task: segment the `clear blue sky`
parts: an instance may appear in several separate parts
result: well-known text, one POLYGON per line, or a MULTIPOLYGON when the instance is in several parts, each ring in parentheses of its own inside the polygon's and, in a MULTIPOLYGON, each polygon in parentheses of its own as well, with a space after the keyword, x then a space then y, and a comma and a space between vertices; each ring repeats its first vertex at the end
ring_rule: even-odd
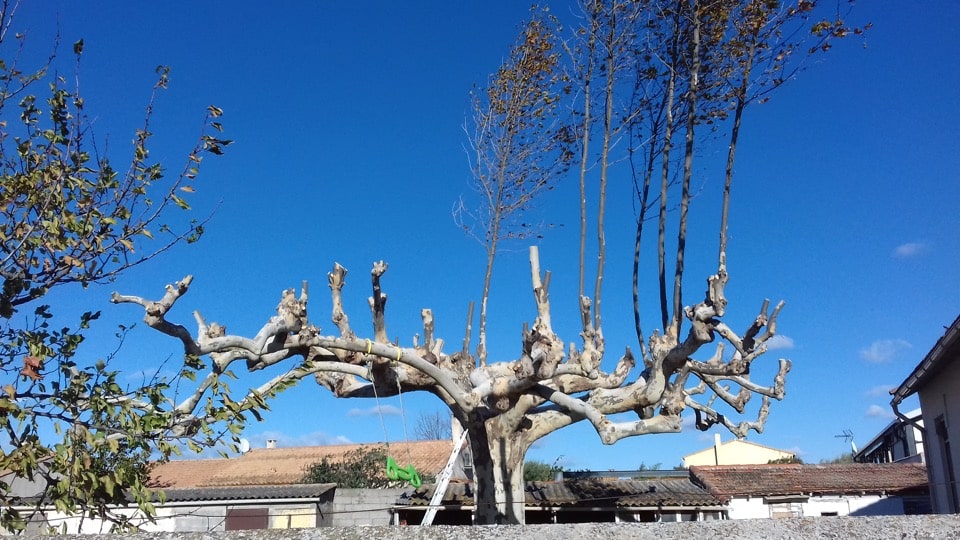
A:
MULTIPOLYGON (((196 136, 206 105, 215 104, 225 110, 226 135, 236 141, 225 157, 207 162, 192 202, 200 215, 216 211, 201 244, 179 248, 110 286, 68 289, 52 298, 63 316, 94 307, 105 312, 86 350, 92 358, 111 350, 114 325, 140 320, 138 309, 106 303, 111 290, 157 298, 165 284, 193 273, 194 285, 175 313, 189 328, 194 308, 234 333, 253 334, 272 313, 282 290, 310 280, 312 319, 332 334, 325 274, 336 260, 351 270, 346 291, 352 324, 361 330, 368 319, 369 269, 373 260, 387 260, 388 331, 406 345, 419 330, 421 307, 431 307, 448 351, 460 346, 468 302, 480 296, 483 250, 454 226, 450 211, 456 198, 469 192, 463 132, 469 89, 497 68, 528 8, 527 2, 175 2, 67 1, 24 1, 14 27, 29 36, 27 54, 45 55, 59 24, 64 54, 79 37, 86 41, 81 82, 96 131, 119 163, 141 118, 158 63, 172 66, 170 89, 159 98, 152 129, 157 135, 153 153, 177 171, 196 136)), ((902 381, 960 311, 960 117, 959 6, 953 1, 861 1, 853 14, 855 24, 875 23, 867 38, 841 42, 766 104, 748 109, 740 149, 732 210, 728 325, 745 329, 765 297, 788 302, 779 320, 783 346, 763 358, 768 365, 785 356, 793 361, 786 400, 775 404, 765 432, 749 440, 798 452, 806 462, 837 456, 849 447, 837 435, 848 429, 862 445, 891 420, 887 390, 902 381)), ((245 435, 255 446, 272 437, 287 445, 382 441, 385 437, 372 400, 336 400, 309 380, 277 399, 263 423, 250 424, 245 435)), ((638 437, 605 448, 586 423, 557 432, 536 445, 528 456, 575 469, 631 468, 659 463, 668 468, 711 442, 714 432, 638 437)), ((629 279, 633 225, 628 186, 612 187, 605 303, 608 362, 627 345, 634 346, 629 279)), ((565 340, 576 338, 576 213, 572 178, 542 208, 565 227, 549 232, 540 244, 542 266, 553 271, 552 301, 556 329, 565 340)), ((499 259, 491 297, 490 359, 511 358, 520 346, 521 325, 534 317, 525 246, 517 245, 499 259)), ((697 170, 703 190, 693 211, 702 213, 691 234, 686 303, 697 302, 705 277, 714 270, 717 168, 705 167, 697 170)), ((177 344, 140 324, 126 341, 117 365, 132 378, 178 356, 177 344)), ((412 437, 417 415, 443 407, 431 396, 406 395, 386 423, 389 441, 412 437)), ((648 329, 654 324, 656 304, 647 301, 648 329)), ((553 9, 563 17, 569 9, 561 2, 553 9)), ((72 73, 66 53, 60 69, 72 73)), ((257 381, 245 376, 237 387, 257 381)))

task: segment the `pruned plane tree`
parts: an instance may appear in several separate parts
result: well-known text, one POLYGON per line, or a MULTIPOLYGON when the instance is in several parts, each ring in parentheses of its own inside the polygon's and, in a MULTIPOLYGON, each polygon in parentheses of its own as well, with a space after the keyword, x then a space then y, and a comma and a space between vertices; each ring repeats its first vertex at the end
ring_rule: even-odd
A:
POLYGON ((257 412, 267 398, 309 376, 339 398, 380 397, 415 391, 430 392, 444 402, 469 436, 474 462, 477 523, 523 523, 525 453, 536 440, 573 423, 589 422, 605 445, 627 437, 681 431, 681 414, 692 411, 697 429, 723 426, 738 437, 764 428, 772 399, 783 399, 790 362, 784 359, 767 370, 773 379, 755 382, 750 369, 773 338, 782 305, 763 301, 757 316, 737 330, 725 323, 728 215, 735 152, 745 106, 764 100, 797 71, 800 57, 828 50, 828 39, 854 33, 839 18, 816 16, 817 2, 728 1, 583 0, 572 32, 563 33, 550 13, 535 12, 486 88, 472 92, 472 125, 467 127, 476 201, 461 200, 456 222, 484 246, 486 258, 478 349, 470 351, 470 322, 461 349, 449 352, 435 335, 432 311, 422 310, 423 334, 408 347, 390 342, 385 324, 386 297, 380 286, 388 265, 380 261, 372 267, 372 335, 357 334, 342 306, 347 270, 337 264, 328 275, 335 335, 323 335, 320 324, 307 316, 307 289, 284 291, 276 312, 253 337, 232 335, 195 312, 195 331, 167 319, 192 282, 189 276, 169 287, 159 300, 115 294, 113 301, 143 305, 149 326, 180 340, 193 369, 209 364, 209 372, 192 394, 175 406, 173 423, 185 435, 209 425, 203 397, 238 360, 250 371, 285 368, 238 401, 221 398, 232 413, 257 412), (531 319, 522 332, 522 353, 516 358, 487 363, 486 302, 499 242, 532 237, 524 216, 559 177, 579 165, 579 291, 569 304, 578 321, 579 339, 563 341, 554 328, 550 299, 550 273, 541 271, 538 248, 530 248, 531 319), (618 360, 605 361, 607 345, 600 311, 605 259, 605 199, 608 189, 635 195, 633 296, 639 361, 627 347, 618 360), (724 133, 723 191, 716 273, 708 277, 704 295, 684 305, 683 283, 695 156, 724 133), (638 291, 641 236, 653 223, 656 277, 650 281, 659 295, 659 330, 646 337, 641 329, 638 291), (588 248, 597 250, 593 297, 584 292, 588 248), (595 224, 596 241, 588 242, 588 205, 595 224), (750 420, 733 420, 734 414, 746 413, 750 420), (746 409, 754 395, 762 402, 746 409))
POLYGON ((444 341, 434 336, 432 311, 422 309, 423 339, 406 348, 389 342, 384 321, 386 298, 380 287, 387 264, 376 262, 371 272, 373 293, 369 300, 373 322, 373 338, 358 337, 343 309, 342 295, 347 269, 337 264, 328 276, 337 335, 323 335, 319 326, 308 318, 306 283, 298 297, 293 289, 284 291, 276 312, 252 338, 226 334, 223 326, 207 321, 195 311, 195 332, 167 320, 168 313, 189 289, 191 276, 171 285, 159 300, 114 294, 113 302, 139 304, 145 308, 147 325, 182 341, 185 355, 210 358, 210 372, 194 393, 177 405, 175 422, 185 434, 202 423, 194 414, 206 387, 240 360, 253 372, 295 359, 295 366, 255 389, 235 408, 255 410, 258 402, 304 378, 313 376, 317 383, 342 398, 389 396, 402 392, 427 391, 444 401, 468 434, 475 461, 478 522, 521 521, 524 496, 521 464, 530 445, 553 431, 583 420, 591 423, 603 444, 612 444, 625 437, 681 431, 681 413, 688 407, 694 410, 701 430, 719 422, 741 437, 750 429, 761 431, 771 398, 782 399, 789 362, 783 359, 773 383, 765 387, 750 380, 749 369, 775 331, 780 304, 770 311, 765 301, 758 317, 740 334, 720 321, 727 302, 723 294, 727 275, 722 260, 717 274, 710 277, 705 299, 683 311, 690 324, 683 339, 672 330, 650 337, 649 358, 639 373, 629 347, 609 373, 601 370, 602 351, 595 347, 588 301, 582 301, 582 343, 566 343, 552 330, 549 292, 550 272, 541 272, 537 248, 530 248, 533 322, 523 332, 522 354, 515 359, 478 366, 469 351, 444 352, 444 341), (755 421, 734 422, 713 408, 713 400, 719 398, 741 412, 754 393, 762 396, 763 404, 755 421), (693 360, 692 355, 718 337, 736 351, 725 361, 720 346, 708 361, 693 360), (616 422, 610 415, 633 411, 637 419, 616 422), (726 386, 730 382, 741 388, 734 394, 726 386), (710 393, 714 397, 704 402, 696 398, 710 393))

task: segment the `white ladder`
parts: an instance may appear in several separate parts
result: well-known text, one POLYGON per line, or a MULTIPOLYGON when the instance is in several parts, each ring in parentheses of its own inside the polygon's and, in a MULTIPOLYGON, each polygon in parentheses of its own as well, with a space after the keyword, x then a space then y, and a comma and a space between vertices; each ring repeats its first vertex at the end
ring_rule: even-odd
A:
POLYGON ((423 519, 420 525, 431 525, 439 508, 444 496, 453 472, 453 468, 457 458, 466 440, 468 433, 466 429, 464 429, 455 445, 447 463, 437 479, 435 490, 423 519))

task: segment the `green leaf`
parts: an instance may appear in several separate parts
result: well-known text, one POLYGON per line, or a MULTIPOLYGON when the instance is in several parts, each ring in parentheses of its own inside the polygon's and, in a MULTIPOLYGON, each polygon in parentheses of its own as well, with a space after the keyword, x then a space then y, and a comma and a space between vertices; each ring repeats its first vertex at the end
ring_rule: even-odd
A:
POLYGON ((171 199, 176 205, 185 210, 190 210, 190 205, 186 201, 176 195, 170 194, 171 199))
POLYGON ((114 480, 111 476, 107 475, 102 478, 101 481, 105 491, 112 497, 114 495, 116 484, 114 480))

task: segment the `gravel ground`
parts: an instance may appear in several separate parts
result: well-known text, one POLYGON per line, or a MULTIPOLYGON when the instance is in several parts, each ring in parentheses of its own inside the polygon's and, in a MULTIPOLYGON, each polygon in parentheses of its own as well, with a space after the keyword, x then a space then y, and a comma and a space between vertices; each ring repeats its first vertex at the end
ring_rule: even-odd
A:
MULTIPOLYGON (((147 533, 123 536, 137 540, 402 540, 416 539, 437 540, 455 539, 512 540, 591 540, 599 538, 637 540, 695 540, 741 538, 772 540, 815 539, 927 539, 931 540, 960 539, 960 515, 928 515, 924 516, 832 517, 789 519, 760 519, 683 523, 633 523, 627 524, 605 523, 511 526, 361 527, 348 528, 336 527, 309 529, 199 533, 147 533)), ((87 540, 116 540, 119 535, 86 535, 75 537, 87 540)))

